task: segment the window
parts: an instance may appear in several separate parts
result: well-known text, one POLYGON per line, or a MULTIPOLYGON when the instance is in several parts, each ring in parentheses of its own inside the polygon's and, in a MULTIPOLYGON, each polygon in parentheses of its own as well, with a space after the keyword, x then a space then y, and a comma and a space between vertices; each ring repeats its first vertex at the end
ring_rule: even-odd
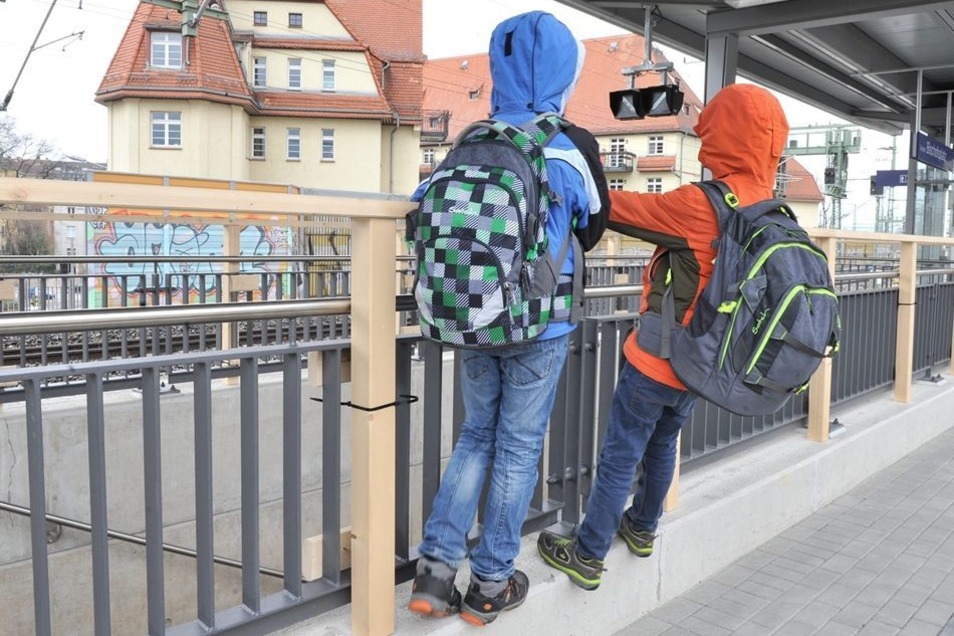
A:
POLYGON ((287 128, 287 159, 292 160, 300 160, 301 154, 301 147, 300 128, 287 128))
POLYGON ((624 155, 626 143, 625 138, 615 138, 610 140, 610 154, 608 158, 608 167, 619 167, 624 165, 624 155))
POLYGON ((151 113, 152 133, 151 139, 153 147, 181 147, 182 143, 181 134, 181 112, 165 111, 156 111, 151 113))
POLYGON ((182 65, 182 37, 180 33, 166 32, 151 32, 150 37, 151 46, 150 65, 156 68, 172 68, 179 69, 182 65))
POLYGON ((265 88, 267 84, 267 73, 266 75, 267 63, 265 57, 255 57, 253 60, 253 87, 258 88, 265 88))
POLYGON ((335 74, 335 60, 323 60, 322 91, 334 91, 336 79, 335 74))
POLYGON ((663 154, 664 145, 663 144, 663 136, 649 136, 648 155, 659 155, 663 154))
POLYGON ((433 165, 435 160, 435 148, 426 148, 423 152, 423 158, 424 164, 433 165))
POLYGON ((263 11, 253 11, 253 26, 267 26, 268 21, 267 16, 267 12, 263 11))
POLYGON ((647 193, 662 193, 662 178, 649 178, 647 181, 647 193))
POLYGON ((322 161, 333 161, 335 157, 334 130, 332 129, 322 129, 322 144, 321 157, 322 161))
POLYGON ((301 59, 297 58, 290 58, 288 61, 288 88, 291 90, 301 90, 301 59))
POLYGON ((625 185, 625 179, 615 178, 617 179, 609 179, 609 190, 623 190, 625 185))
POLYGON ((288 26, 292 28, 301 28, 303 24, 302 19, 302 13, 288 13, 288 26))
POLYGON ((251 155, 253 159, 265 159, 265 128, 261 127, 262 128, 253 128, 252 132, 251 143, 252 141, 251 155))

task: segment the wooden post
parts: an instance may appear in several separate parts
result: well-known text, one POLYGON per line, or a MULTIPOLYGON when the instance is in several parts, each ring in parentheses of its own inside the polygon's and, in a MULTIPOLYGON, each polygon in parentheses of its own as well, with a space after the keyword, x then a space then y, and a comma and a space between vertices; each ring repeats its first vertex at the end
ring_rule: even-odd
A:
POLYGON ((904 241, 901 246, 899 277, 899 290, 895 376, 895 400, 902 403, 910 403, 913 381, 913 359, 915 316, 916 282, 916 265, 917 243, 904 241))
POLYGON ((681 457, 681 431, 676 439, 676 456, 675 469, 670 487, 665 498, 663 508, 666 513, 673 510, 678 506, 679 496, 679 485, 681 457))
MULTIPOLYGON (((824 358, 810 381, 808 399, 808 430, 807 437, 808 441, 824 442, 829 439, 830 427, 830 413, 832 374, 832 358, 824 358)), ((835 276, 835 262, 837 251, 836 240, 832 237, 816 238, 816 243, 828 256, 829 271, 833 281, 835 276)))
MULTIPOLYGON (((389 407, 369 412, 355 408, 351 409, 352 469, 351 499, 352 551, 352 632, 357 635, 380 636, 393 633, 395 626, 395 543, 394 530, 395 506, 395 409, 389 407)), ((395 261, 394 220, 353 218, 352 290, 352 404, 369 408, 393 404, 395 397, 395 261)))

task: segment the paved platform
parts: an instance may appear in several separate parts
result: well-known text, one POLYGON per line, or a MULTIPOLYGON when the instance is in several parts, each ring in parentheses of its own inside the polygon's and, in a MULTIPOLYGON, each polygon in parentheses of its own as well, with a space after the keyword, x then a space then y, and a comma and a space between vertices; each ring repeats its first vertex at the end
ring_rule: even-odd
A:
POLYGON ((628 627, 617 632, 615 636, 771 636, 840 636, 844 635, 875 636, 954 636, 954 428, 930 441, 682 595, 658 607, 628 627))

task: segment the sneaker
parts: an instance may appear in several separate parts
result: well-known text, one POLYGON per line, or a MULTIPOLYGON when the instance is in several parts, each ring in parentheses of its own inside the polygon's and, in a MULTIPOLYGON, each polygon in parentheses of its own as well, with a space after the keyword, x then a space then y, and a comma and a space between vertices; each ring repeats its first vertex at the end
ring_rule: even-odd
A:
POLYGON ((460 612, 461 602, 461 594, 454 584, 454 578, 441 578, 433 574, 429 568, 425 568, 424 572, 417 575, 413 581, 412 592, 408 607, 409 611, 438 618, 452 615, 460 612))
POLYGON ((624 512, 618 531, 619 536, 623 539, 631 553, 639 557, 649 557, 653 551, 654 540, 657 536, 651 532, 639 529, 632 522, 624 512))
POLYGON ((601 575, 604 569, 602 560, 582 557, 577 551, 576 541, 562 537, 547 531, 541 531, 537 543, 539 554, 548 565, 566 574, 574 584, 586 590, 594 590, 598 588, 601 582, 601 575))
POLYGON ((508 579, 507 584, 496 596, 490 597, 482 594, 478 583, 472 583, 463 602, 460 615, 462 619, 476 626, 483 626, 495 620, 499 612, 515 609, 523 603, 528 594, 529 582, 527 574, 517 569, 512 576, 508 579))

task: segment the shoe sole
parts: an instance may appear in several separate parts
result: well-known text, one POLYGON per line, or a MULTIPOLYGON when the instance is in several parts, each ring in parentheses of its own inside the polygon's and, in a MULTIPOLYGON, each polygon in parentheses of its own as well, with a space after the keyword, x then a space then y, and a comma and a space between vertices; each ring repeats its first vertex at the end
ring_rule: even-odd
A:
POLYGON ((622 532, 618 532, 619 535, 623 540, 630 552, 636 556, 642 558, 646 558, 652 555, 653 551, 653 547, 645 548, 640 548, 634 545, 622 532))
POLYGON ((465 605, 461 608, 460 616, 463 620, 474 626, 482 627, 492 622, 496 619, 500 612, 513 610, 520 606, 525 601, 526 596, 517 602, 502 609, 496 612, 486 613, 479 612, 465 605))
POLYGON ((437 598, 429 596, 422 596, 420 597, 411 599, 408 605, 409 611, 426 616, 430 616, 436 618, 441 618, 454 615, 460 611, 441 603, 437 598))
POLYGON ((559 562, 554 560, 538 545, 538 552, 543 560, 550 566, 567 575, 572 582, 579 587, 587 591, 592 591, 597 589, 602 581, 593 582, 591 579, 586 579, 577 572, 565 566, 559 562))

